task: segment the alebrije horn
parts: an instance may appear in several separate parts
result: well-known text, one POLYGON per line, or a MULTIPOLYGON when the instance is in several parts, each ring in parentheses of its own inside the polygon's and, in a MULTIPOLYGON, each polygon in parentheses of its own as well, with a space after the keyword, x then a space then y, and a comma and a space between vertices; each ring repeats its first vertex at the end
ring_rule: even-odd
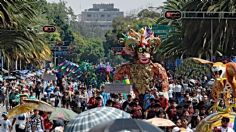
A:
POLYGON ((138 33, 132 29, 130 29, 128 33, 128 35, 132 37, 139 38, 140 37, 139 33, 138 33))

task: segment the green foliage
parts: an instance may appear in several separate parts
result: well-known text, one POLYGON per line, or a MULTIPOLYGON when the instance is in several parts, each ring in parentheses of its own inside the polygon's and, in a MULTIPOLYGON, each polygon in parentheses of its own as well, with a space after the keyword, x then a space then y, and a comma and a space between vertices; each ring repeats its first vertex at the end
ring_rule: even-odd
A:
POLYGON ((35 31, 30 28, 34 21, 34 17, 35 19, 39 11, 37 7, 40 3, 41 2, 36 0, 28 1, 16 1, 7 0, 3 1, 0 1, 1 8, 0 9, 0 20, 2 20, 0 23, 0 47, 2 50, 3 55, 10 65, 13 61, 18 60, 23 60, 25 63, 29 63, 37 65, 41 65, 43 60, 48 60, 50 56, 50 51, 48 45, 38 36, 37 35, 35 31))
POLYGON ((177 78, 180 77, 186 77, 188 79, 192 78, 193 79, 197 79, 197 77, 203 77, 203 76, 208 74, 211 73, 210 68, 210 66, 202 64, 197 63, 193 60, 190 58, 183 60, 182 64, 176 69, 175 75, 177 78))
POLYGON ((143 18, 156 18, 160 17, 160 14, 154 11, 151 11, 147 9, 144 9, 140 11, 137 15, 138 17, 143 18))
MULTIPOLYGON (((185 36, 184 35, 184 29, 182 25, 182 20, 175 20, 165 19, 164 17, 160 17, 157 21, 157 24, 168 25, 174 27, 175 30, 174 30, 170 33, 166 39, 162 40, 162 43, 159 50, 158 51, 156 56, 159 58, 164 59, 175 58, 179 58, 181 55, 186 54, 187 50, 188 51, 184 44, 183 40, 185 36)), ((191 1, 192 0, 167 0, 164 4, 162 8, 164 10, 178 10, 183 11, 183 10, 187 3, 191 1)))
POLYGON ((67 59, 75 61, 75 62, 86 61, 93 63, 99 63, 102 58, 104 57, 104 53, 103 44, 101 40, 97 38, 88 38, 85 36, 81 35, 79 30, 80 30, 79 26, 75 20, 76 20, 76 16, 75 16, 71 7, 67 7, 65 2, 60 1, 62 2, 56 3, 47 3, 47 6, 44 12, 45 12, 42 16, 44 19, 45 15, 49 25, 55 25, 57 28, 57 32, 49 34, 47 33, 43 33, 43 34, 47 40, 47 41, 55 43, 54 41, 64 41, 66 45, 70 45, 71 52, 72 53, 64 57, 67 59))
POLYGON ((61 1, 58 3, 47 3, 46 7, 43 12, 42 17, 46 17, 47 21, 48 21, 47 25, 53 25, 57 27, 57 32, 58 32, 61 34, 59 35, 57 33, 50 36, 47 34, 48 35, 47 38, 49 38, 49 41, 55 40, 64 41, 67 45, 73 43, 74 41, 73 33, 72 32, 69 23, 70 23, 69 18, 69 16, 73 16, 73 19, 75 15, 73 13, 72 9, 67 7, 65 2, 61 1), (54 35, 58 36, 55 38, 52 38, 56 36, 54 35), (60 36, 60 40, 58 37, 59 36, 60 36))
MULTIPOLYGON (((187 56, 197 56, 202 57, 209 58, 213 55, 214 56, 221 55, 221 54, 229 56, 234 54, 236 49, 234 44, 235 38, 235 33, 233 30, 236 26, 233 20, 212 20, 213 26, 213 44, 211 42, 211 21, 209 20, 184 19, 176 20, 169 20, 164 18, 160 18, 157 22, 159 24, 164 24, 172 26, 176 29, 165 41, 164 39, 158 55, 164 58, 170 58, 170 57, 174 58, 179 57, 183 55, 187 56), (212 50, 210 45, 214 45, 212 50)), ((229 12, 235 12, 236 3, 231 0, 220 0, 211 2, 207 0, 198 1, 194 0, 167 0, 162 8, 164 10, 169 10, 192 11, 200 11, 229 12)))
POLYGON ((98 64, 104 56, 104 51, 102 43, 102 41, 98 39, 88 39, 78 35, 75 35, 76 46, 75 47, 74 52, 77 53, 76 58, 77 61, 87 61, 94 64, 98 64))

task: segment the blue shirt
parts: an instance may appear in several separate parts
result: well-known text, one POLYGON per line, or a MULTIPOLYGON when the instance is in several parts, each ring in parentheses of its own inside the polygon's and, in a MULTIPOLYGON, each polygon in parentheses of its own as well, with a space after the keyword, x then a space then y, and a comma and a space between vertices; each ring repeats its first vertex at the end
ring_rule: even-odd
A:
POLYGON ((110 93, 106 93, 104 92, 101 94, 103 98, 103 106, 106 106, 106 103, 109 98, 110 100, 110 93))
POLYGON ((150 100, 151 98, 155 98, 154 95, 150 94, 145 94, 144 99, 144 109, 146 109, 151 105, 150 100))

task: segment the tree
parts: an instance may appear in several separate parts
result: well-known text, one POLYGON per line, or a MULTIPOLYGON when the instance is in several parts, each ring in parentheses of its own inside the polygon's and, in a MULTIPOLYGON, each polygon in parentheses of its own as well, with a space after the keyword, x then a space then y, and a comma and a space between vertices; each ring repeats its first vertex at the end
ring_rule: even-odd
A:
MULTIPOLYGON (((219 50, 223 51, 224 54, 229 56, 231 55, 235 55, 236 50, 235 37, 236 33, 234 29, 236 28, 235 20, 224 20, 224 23, 221 23, 217 26, 222 26, 224 30, 225 29, 223 33, 222 32, 217 36, 221 36, 220 38, 222 39, 220 48, 222 48, 219 50), (221 25, 222 24, 224 25, 221 25)), ((219 11, 231 12, 235 12, 236 7, 236 3, 235 1, 225 0, 227 1, 220 0, 220 1, 213 5, 208 8, 209 11, 216 11, 221 12, 219 11)))
POLYGON ((75 57, 74 55, 74 60, 76 60, 78 62, 83 61, 85 61, 95 64, 101 63, 100 62, 104 57, 104 50, 102 40, 97 39, 99 38, 89 39, 77 34, 74 34, 75 38, 76 46, 74 48, 73 53, 76 53, 75 57))
POLYGON ((53 25, 57 27, 58 31, 60 34, 61 40, 65 42, 65 45, 69 45, 73 43, 74 41, 74 39, 72 31, 69 24, 71 20, 70 20, 69 16, 74 18, 76 16, 73 13, 72 9, 67 7, 65 2, 61 1, 58 3, 49 3, 47 4, 47 8, 45 10, 46 18, 47 18, 50 25, 53 25))
MULTIPOLYGON (((163 41, 159 54, 159 55, 163 54, 166 57, 174 57, 182 55, 191 56, 197 56, 201 57, 210 58, 212 54, 213 56, 222 55, 228 55, 226 56, 232 55, 235 51, 235 45, 234 41, 235 37, 235 33, 233 30, 236 26, 233 20, 212 20, 213 26, 213 36, 211 36, 211 21, 209 20, 196 19, 192 20, 187 19, 175 20, 168 20, 161 17, 157 23, 166 24, 175 27, 175 31, 173 31, 167 39, 163 41), (213 44, 212 46, 211 37, 213 38, 213 44), (169 56, 168 53, 172 53, 169 56)), ((169 0, 163 4, 162 10, 169 10, 192 11, 201 11, 234 12, 236 3, 229 0, 227 1, 220 0, 211 2, 206 0, 202 1, 188 0, 169 0)))
POLYGON ((0 24, 1 29, 0 30, 0 47, 2 50, 3 56, 7 59, 9 64, 10 62, 17 60, 24 60, 28 62, 28 63, 37 64, 42 64, 41 62, 46 59, 50 58, 50 51, 48 46, 37 36, 35 32, 31 30, 30 25, 32 22, 32 18, 36 17, 36 12, 34 8, 37 4, 38 6, 38 1, 33 1, 29 2, 25 1, 14 1, 9 0, 5 1, 1 1, 0 3, 1 7, 0 14, 5 14, 0 16, 2 21, 0 24))
POLYGON ((160 13, 158 13, 154 11, 152 11, 148 9, 144 9, 140 11, 137 15, 138 17, 143 18, 156 18, 160 17, 160 13))
MULTIPOLYGON (((174 28, 174 30, 170 33, 166 39, 162 40, 162 43, 159 50, 158 51, 156 57, 162 59, 160 60, 171 58, 177 58, 184 54, 185 54, 189 51, 188 50, 184 45, 183 40, 185 36, 184 35, 184 29, 182 24, 182 20, 175 20, 165 19, 164 17, 160 17, 157 22, 157 24, 168 25, 174 28)), ((167 0, 161 8, 163 9, 161 10, 178 10, 182 11, 186 5, 190 0, 167 0)))

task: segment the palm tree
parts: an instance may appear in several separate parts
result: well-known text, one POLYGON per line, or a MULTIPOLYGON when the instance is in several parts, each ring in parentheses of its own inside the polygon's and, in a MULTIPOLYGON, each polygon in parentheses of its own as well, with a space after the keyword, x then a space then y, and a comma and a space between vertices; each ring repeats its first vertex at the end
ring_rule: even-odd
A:
MULTIPOLYGON (((233 55, 233 53, 235 53, 236 46, 235 43, 235 37, 236 33, 235 30, 236 26, 235 22, 236 22, 235 20, 231 20, 225 19, 227 20, 223 20, 219 21, 222 23, 217 23, 217 28, 222 29, 220 30, 224 32, 221 32, 219 31, 214 34, 214 36, 219 36, 220 41, 218 50, 222 52, 223 54, 228 55, 233 55)), ((236 1, 228 0, 219 0, 219 1, 212 5, 208 7, 208 11, 221 12, 230 12, 235 13, 236 11, 236 1)), ((235 18, 235 15, 234 16, 235 18)))
MULTIPOLYGON (((178 56, 183 53, 188 56, 204 56, 209 59, 212 51, 214 56, 218 54, 231 55, 235 52, 236 47, 235 44, 235 34, 236 34, 234 30, 236 26, 234 20, 213 20, 213 49, 211 47, 211 20, 204 20, 200 19, 198 20, 182 19, 177 21, 175 20, 168 20, 161 18, 158 23, 171 25, 176 29, 167 39, 163 40, 163 45, 161 46, 160 55, 162 54, 166 56, 164 57, 178 56)), ((221 0, 210 2, 212 1, 206 0, 197 1, 195 0, 169 0, 164 3, 163 9, 166 10, 194 11, 209 11, 220 12, 224 11, 225 12, 235 12, 236 8, 236 2, 231 0, 221 0)))
MULTIPOLYGON (((185 31, 185 35, 188 36, 184 38, 184 43, 193 54, 193 55, 200 54, 204 54, 208 56, 212 50, 214 56, 216 56, 218 52, 219 53, 221 54, 228 55, 232 54, 232 48, 234 48, 234 39, 235 34, 234 29, 236 25, 234 21, 232 20, 213 20, 213 46, 211 42, 211 21, 209 20, 199 20, 195 21, 191 20, 184 20, 183 25, 186 30, 185 31), (214 49, 211 49, 211 44, 212 45, 214 49), (198 49, 200 50, 195 50, 198 49)), ((204 1, 193 1, 186 5, 185 10, 198 11, 206 11, 223 12, 221 11, 228 12, 235 12, 236 3, 230 0, 220 0, 212 2, 206 0, 204 1)))
MULTIPOLYGON (((162 44, 158 53, 157 56, 161 56, 166 59, 181 56, 181 55, 186 53, 188 49, 186 47, 185 48, 183 43, 184 35, 184 30, 182 24, 182 20, 172 20, 166 19, 163 17, 161 17, 157 22, 157 24, 169 25, 172 27, 174 27, 174 29, 168 36, 168 38, 167 38, 162 41, 162 44)), ((186 4, 190 2, 190 0, 167 0, 161 8, 165 11, 170 10, 177 10, 182 11, 186 5, 186 4)))
POLYGON ((5 0, 1 0, 0 3, 0 25, 4 27, 10 25, 11 25, 12 22, 10 14, 8 10, 9 5, 14 3, 14 2, 10 0, 6 0, 5 2, 5 0))
POLYGON ((23 1, 5 0, 1 0, 0 3, 0 49, 2 49, 3 56, 7 59, 9 63, 10 63, 16 60, 21 60, 34 64, 42 64, 42 61, 49 58, 51 53, 51 52, 47 44, 33 31, 29 30, 30 23, 32 22, 32 18, 36 17, 36 10, 34 10, 35 5, 37 4, 37 0, 31 2, 23 1))

